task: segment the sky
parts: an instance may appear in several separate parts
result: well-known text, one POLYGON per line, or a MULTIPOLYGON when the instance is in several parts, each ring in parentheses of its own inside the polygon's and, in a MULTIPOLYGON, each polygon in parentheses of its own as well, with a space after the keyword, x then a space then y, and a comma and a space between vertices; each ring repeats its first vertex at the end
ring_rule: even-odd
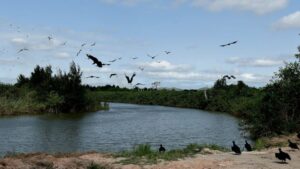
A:
POLYGON ((154 82, 160 82, 160 87, 167 88, 195 89, 212 86, 216 80, 227 74, 236 76, 236 80, 229 80, 228 83, 236 83, 239 79, 251 86, 261 87, 267 84, 274 74, 286 62, 293 61, 297 48, 300 43, 300 1, 294 0, 63 0, 1 0, 0 12, 0 83, 15 83, 19 74, 29 75, 36 65, 46 66, 51 65, 55 74, 60 69, 67 72, 72 60, 83 70, 83 83, 95 86, 108 84, 129 87, 125 78, 124 74, 131 76, 135 71, 136 75, 133 84, 141 83, 148 87, 154 82), (92 61, 87 59, 86 54, 91 54, 105 63, 121 57, 122 59, 102 68, 92 65, 92 61), (234 41, 239 43, 225 47, 219 46, 234 41), (101 77, 98 79, 85 78, 92 75, 101 77), (146 55, 158 55, 154 60, 146 55), (115 77, 109 78, 110 73, 117 73, 115 77), (29 49, 18 53, 19 49, 29 49), (76 54, 81 48, 81 52, 77 57, 76 54), (48 36, 54 38, 49 41, 48 36), (170 51, 170 55, 163 52, 170 51), (132 57, 138 57, 135 61, 132 57), (139 67, 144 68, 143 72, 139 67))

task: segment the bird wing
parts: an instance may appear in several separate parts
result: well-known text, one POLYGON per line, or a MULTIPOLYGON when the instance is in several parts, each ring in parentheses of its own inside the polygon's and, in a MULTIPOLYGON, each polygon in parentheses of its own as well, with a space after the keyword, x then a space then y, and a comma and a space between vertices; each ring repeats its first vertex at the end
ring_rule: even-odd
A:
POLYGON ((130 81, 129 77, 125 74, 125 78, 126 77, 128 83, 130 83, 130 81))
POLYGON ((89 54, 87 54, 87 57, 93 61, 95 63, 99 63, 99 60, 95 57, 89 54))

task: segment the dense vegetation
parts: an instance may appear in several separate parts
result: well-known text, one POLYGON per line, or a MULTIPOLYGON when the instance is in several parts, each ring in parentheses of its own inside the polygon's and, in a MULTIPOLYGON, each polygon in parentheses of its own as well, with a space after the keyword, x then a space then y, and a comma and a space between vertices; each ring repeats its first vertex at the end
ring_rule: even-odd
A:
POLYGON ((70 66, 69 72, 67 73, 60 71, 54 75, 50 66, 44 67, 36 66, 30 77, 26 77, 23 75, 19 76, 15 85, 0 84, 0 114, 4 114, 8 115, 15 114, 24 114, 47 113, 59 113, 61 112, 66 113, 81 112, 89 110, 90 112, 101 108, 100 104, 97 100, 93 99, 92 93, 81 84, 81 79, 82 73, 79 67, 73 62, 70 66))
POLYGON ((130 103, 142 104, 159 105, 200 109, 214 111, 226 112, 242 118, 244 123, 244 127, 248 129, 255 138, 272 135, 289 133, 298 131, 300 126, 300 54, 296 54, 296 61, 290 63, 286 63, 284 67, 280 68, 268 85, 262 88, 255 88, 247 86, 244 82, 240 81, 235 84, 228 85, 226 79, 224 78, 217 80, 212 88, 203 90, 171 90, 163 89, 159 90, 151 89, 140 89, 136 88, 131 90, 124 88, 119 88, 118 86, 88 87, 92 90, 95 91, 98 98, 103 101, 130 103))

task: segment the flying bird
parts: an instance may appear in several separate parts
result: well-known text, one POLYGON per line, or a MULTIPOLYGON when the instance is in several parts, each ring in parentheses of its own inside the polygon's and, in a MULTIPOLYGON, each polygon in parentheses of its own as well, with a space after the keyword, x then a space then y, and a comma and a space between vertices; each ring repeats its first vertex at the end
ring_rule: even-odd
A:
POLYGON ((76 56, 80 56, 79 55, 82 51, 82 49, 81 49, 77 52, 76 56))
POLYGON ((113 59, 115 60, 108 61, 112 63, 116 61, 118 59, 113 59))
POLYGON ((171 53, 170 51, 164 51, 166 55, 167 53, 167 55, 171 53))
POLYGON ((291 160, 291 158, 288 153, 283 152, 280 147, 279 149, 279 153, 275 153, 275 157, 282 161, 282 162, 286 162, 286 158, 287 159, 291 160))
POLYGON ((121 60, 122 58, 123 57, 119 57, 118 60, 121 60))
POLYGON ((227 75, 225 75, 221 78, 224 79, 226 79, 226 77, 229 81, 232 77, 232 79, 236 79, 236 77, 232 75, 231 76, 227 75))
POLYGON ((110 73, 110 78, 114 77, 112 76, 117 76, 117 74, 116 73, 112 73, 111 75, 110 73))
POLYGON ((104 64, 95 57, 89 54, 87 54, 85 55, 89 58, 87 59, 91 59, 93 62, 93 64, 95 64, 99 67, 101 68, 102 67, 105 65, 111 65, 109 64, 104 64))
POLYGON ((66 41, 62 43, 61 46, 65 46, 67 43, 67 41, 66 41))
POLYGON ((233 152, 234 152, 238 155, 242 154, 241 153, 241 150, 240 149, 235 143, 235 141, 232 141, 233 145, 231 148, 233 152))
POLYGON ((101 78, 99 76, 95 76, 92 75, 87 77, 85 78, 101 78))
POLYGON ((47 37, 50 42, 53 38, 52 36, 51 36, 49 36, 47 37))
POLYGON ((148 54, 146 55, 152 59, 154 59, 159 55, 156 55, 152 56, 148 54))
POLYGON ((140 70, 143 71, 144 71, 144 68, 143 67, 139 67, 140 70))
POLYGON ((82 46, 80 47, 84 47, 86 44, 86 43, 84 43, 80 45, 82 46))
POLYGON ((235 42, 232 42, 225 44, 219 46, 224 47, 232 45, 237 43, 239 41, 233 41, 235 42))
POLYGON ((125 74, 125 76, 127 80, 128 83, 131 84, 133 80, 133 79, 136 75, 136 73, 132 73, 134 74, 129 78, 130 77, 125 74))
POLYGON ((144 86, 146 84, 139 83, 137 83, 133 86, 144 86))
POLYGON ((21 49, 16 53, 24 52, 22 51, 28 51, 30 49, 25 48, 23 48, 21 49))
POLYGON ((132 58, 133 60, 138 59, 138 57, 134 57, 132 58))
POLYGON ((91 46, 95 46, 96 44, 96 43, 95 41, 92 45, 91 43, 91 46))

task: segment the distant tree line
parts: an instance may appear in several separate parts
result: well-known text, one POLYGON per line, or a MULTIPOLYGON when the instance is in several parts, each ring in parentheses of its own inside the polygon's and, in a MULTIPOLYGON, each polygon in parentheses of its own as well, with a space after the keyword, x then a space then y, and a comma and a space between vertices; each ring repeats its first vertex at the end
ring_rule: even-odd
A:
POLYGON ((35 113, 68 113, 81 112, 91 110, 93 111, 101 108, 99 102, 93 98, 92 93, 81 84, 81 79, 82 73, 79 66, 72 62, 68 73, 59 70, 57 74, 53 74, 51 66, 41 67, 37 65, 29 77, 20 74, 15 85, 8 85, 0 84, 0 114, 12 114, 35 113))
POLYGON ((104 101, 130 103, 142 104, 159 105, 199 109, 213 111, 217 111, 229 113, 233 115, 241 117, 243 122, 243 126, 251 132, 252 136, 256 138, 264 136, 268 136, 295 132, 299 132, 300 128, 300 53, 295 55, 296 57, 296 61, 290 63, 286 63, 285 66, 280 68, 269 83, 265 87, 259 88, 250 87, 242 81, 238 81, 237 84, 232 84, 228 85, 225 78, 219 79, 217 80, 212 88, 206 90, 172 90, 162 89, 158 90, 145 88, 143 89, 136 88, 132 89, 121 88, 117 86, 92 87, 97 94, 98 99, 104 101))

